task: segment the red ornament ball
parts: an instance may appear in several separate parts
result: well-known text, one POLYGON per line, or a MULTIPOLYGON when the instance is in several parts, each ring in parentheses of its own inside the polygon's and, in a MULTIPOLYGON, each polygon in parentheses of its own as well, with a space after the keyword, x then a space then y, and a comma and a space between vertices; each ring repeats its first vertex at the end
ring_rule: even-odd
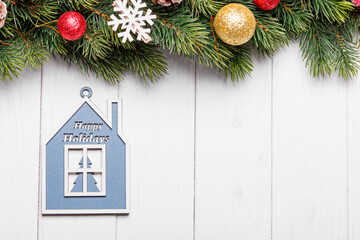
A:
POLYGON ((257 8, 264 11, 268 11, 272 10, 277 6, 279 5, 280 1, 281 0, 253 0, 253 1, 257 8))
POLYGON ((352 0, 352 2, 354 5, 356 9, 360 9, 360 0, 352 0))
POLYGON ((84 34, 87 26, 84 18, 80 13, 72 11, 68 11, 61 15, 59 19, 57 24, 60 35, 67 40, 73 41, 76 40, 80 39, 84 34))

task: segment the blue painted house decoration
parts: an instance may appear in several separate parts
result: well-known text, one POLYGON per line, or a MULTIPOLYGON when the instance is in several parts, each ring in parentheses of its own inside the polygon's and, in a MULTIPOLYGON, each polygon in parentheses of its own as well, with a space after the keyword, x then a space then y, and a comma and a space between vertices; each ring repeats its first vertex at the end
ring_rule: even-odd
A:
POLYGON ((80 92, 85 101, 66 122, 49 140, 44 147, 42 171, 43 181, 42 187, 43 191, 43 214, 110 214, 129 213, 129 182, 126 139, 121 134, 121 100, 109 100, 108 117, 104 116, 90 99, 92 92, 91 88, 85 87, 80 92))

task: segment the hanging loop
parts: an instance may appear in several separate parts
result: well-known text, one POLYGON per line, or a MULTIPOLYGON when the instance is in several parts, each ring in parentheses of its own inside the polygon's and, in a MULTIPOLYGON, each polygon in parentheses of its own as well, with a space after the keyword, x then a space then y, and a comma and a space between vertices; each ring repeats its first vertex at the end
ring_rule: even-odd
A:
POLYGON ((92 89, 89 87, 84 87, 80 90, 80 94, 83 99, 85 97, 90 98, 92 95, 92 89))

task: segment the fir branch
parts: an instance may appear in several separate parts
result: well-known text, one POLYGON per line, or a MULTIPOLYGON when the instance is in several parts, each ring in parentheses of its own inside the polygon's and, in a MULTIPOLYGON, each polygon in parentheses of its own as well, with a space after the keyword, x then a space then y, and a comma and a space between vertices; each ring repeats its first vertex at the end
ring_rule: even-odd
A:
POLYGON ((314 78, 315 77, 323 76, 326 74, 330 75, 333 71, 332 61, 334 57, 334 53, 336 49, 332 41, 334 33, 332 28, 325 24, 321 22, 316 21, 312 21, 308 31, 303 33, 300 39, 300 46, 302 53, 303 58, 306 62, 306 66, 310 66, 310 70, 314 78))
POLYGON ((230 77, 233 82, 238 81, 245 78, 246 76, 250 76, 253 70, 254 66, 252 58, 251 50, 250 46, 246 45, 245 45, 240 46, 233 49, 234 53, 234 57, 228 61, 227 66, 223 71, 225 74, 226 79, 229 75, 230 77))
POLYGON ((202 64, 211 67, 215 66, 222 68, 226 66, 226 61, 230 59, 233 55, 225 46, 217 48, 218 42, 213 38, 210 23, 203 22, 196 18, 193 18, 188 10, 179 9, 169 16, 164 14, 159 13, 152 30, 151 35, 155 43, 167 49, 172 53, 174 52, 179 55, 183 55, 192 59, 196 58, 202 64))
POLYGON ((329 21, 330 22, 336 22, 341 23, 345 22, 348 18, 349 16, 348 12, 354 10, 354 7, 352 3, 347 1, 331 0, 309 0, 309 3, 314 12, 316 19, 325 20, 329 21))
POLYGON ((0 45, 0 64, 1 78, 4 80, 8 80, 12 81, 14 77, 19 77, 20 73, 20 71, 22 71, 24 67, 24 62, 22 61, 21 54, 17 51, 12 46, 8 46, 0 45))
POLYGON ((193 11, 193 15, 195 16, 199 16, 200 14, 206 18, 209 19, 213 16, 215 16, 220 9, 224 6, 226 5, 226 1, 208 0, 189 0, 190 4, 190 7, 193 11))
POLYGON ((354 35, 359 32, 357 28, 358 24, 357 17, 352 18, 353 21, 349 21, 350 24, 342 24, 339 26, 333 26, 337 29, 336 35, 337 41, 334 41, 337 46, 335 54, 336 56, 334 59, 334 70, 338 72, 340 77, 347 79, 351 78, 357 75, 359 67, 360 57, 358 48, 355 41, 354 37, 359 35, 354 35))
POLYGON ((272 56, 275 53, 281 48, 287 45, 288 40, 286 36, 285 31, 280 24, 276 18, 272 18, 269 16, 265 17, 261 17, 257 16, 256 29, 253 37, 251 41, 262 55, 272 56))
POLYGON ((347 40, 341 33, 341 31, 339 31, 337 35, 338 41, 338 47, 336 48, 336 52, 334 60, 334 70, 339 72, 339 76, 345 79, 347 79, 352 78, 352 77, 357 75, 359 67, 360 56, 356 46, 352 42, 348 41, 347 40))
POLYGON ((97 32, 89 34, 85 34, 83 38, 82 37, 78 46, 78 50, 82 50, 82 55, 86 58, 91 58, 95 60, 107 58, 109 52, 113 50, 110 45, 110 43, 103 34, 99 31, 97 31, 97 32))
POLYGON ((298 37, 302 32, 307 31, 310 23, 314 16, 310 10, 306 6, 302 1, 284 0, 280 2, 279 7, 275 8, 274 11, 275 16, 279 19, 279 21, 282 25, 282 27, 286 30, 286 34, 289 39, 293 37, 298 37))
POLYGON ((30 23, 33 25, 40 22, 40 23, 49 21, 53 20, 57 13, 59 6, 56 1, 52 0, 39 0, 32 2, 24 0, 19 0, 15 2, 11 1, 7 1, 8 9, 9 9, 8 14, 13 14, 13 20, 17 28, 22 29, 26 28, 30 23))
POLYGON ((73 11, 80 11, 86 9, 92 9, 98 2, 98 0, 62 0, 60 1, 58 0, 58 3, 61 7, 64 12, 72 10, 73 11))
POLYGON ((0 29, 0 39, 8 39, 14 37, 15 33, 16 33, 17 29, 15 25, 14 19, 14 15, 10 12, 9 11, 6 18, 5 25, 1 28, 0 29))
POLYGON ((105 80, 113 84, 115 84, 119 82, 125 77, 126 73, 129 69, 126 64, 119 59, 115 54, 110 56, 105 59, 94 60, 90 58, 85 58, 81 54, 77 53, 76 54, 66 55, 61 55, 62 58, 70 64, 74 63, 78 65, 80 70, 84 72, 84 73, 88 75, 93 72, 97 77, 101 76, 105 80))
POLYGON ((21 56, 20 58, 23 62, 25 67, 32 69, 32 68, 39 69, 44 61, 47 61, 49 53, 38 43, 29 39, 25 39, 24 37, 20 37, 16 39, 18 40, 14 42, 13 42, 12 46, 21 56))
POLYGON ((167 71, 167 64, 165 56, 159 51, 155 45, 150 45, 138 44, 135 49, 123 49, 124 62, 126 62, 128 66, 133 72, 137 74, 139 78, 145 81, 148 79, 152 82, 158 81, 167 71))

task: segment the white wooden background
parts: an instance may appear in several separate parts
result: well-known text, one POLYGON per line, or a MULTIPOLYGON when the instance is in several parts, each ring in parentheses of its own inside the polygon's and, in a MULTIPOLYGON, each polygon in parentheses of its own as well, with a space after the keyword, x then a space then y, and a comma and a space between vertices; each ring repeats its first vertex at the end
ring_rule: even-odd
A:
POLYGON ((305 68, 298 47, 294 45, 283 50, 272 59, 255 59, 256 67, 252 77, 235 84, 219 75, 216 70, 211 71, 174 55, 169 58, 169 75, 157 84, 145 84, 131 75, 118 86, 112 86, 94 78, 89 78, 60 60, 53 60, 38 71, 28 71, 12 83, 0 81, 0 180, 2 188, 0 202, 0 240, 40 239, 45 240, 109 240, 280 240, 360 240, 360 78, 345 82, 339 78, 313 79, 305 68), (108 98, 122 97, 123 101, 123 128, 130 145, 131 211, 130 216, 41 216, 40 211, 40 146, 62 121, 82 102, 78 92, 84 86, 89 86, 94 90, 92 100, 105 112, 108 98))

